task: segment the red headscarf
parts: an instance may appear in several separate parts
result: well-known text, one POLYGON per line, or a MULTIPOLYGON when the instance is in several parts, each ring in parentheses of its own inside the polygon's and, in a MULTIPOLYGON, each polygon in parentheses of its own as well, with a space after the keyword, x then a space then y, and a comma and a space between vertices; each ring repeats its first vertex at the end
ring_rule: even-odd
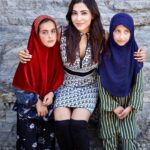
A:
POLYGON ((28 48, 29 52, 32 56, 32 57, 31 61, 26 64, 20 63, 16 71, 13 82, 13 85, 18 88, 26 91, 33 92, 39 94, 41 99, 43 99, 46 94, 51 91, 55 90, 62 84, 64 75, 63 69, 63 65, 61 60, 58 40, 56 43, 53 47, 49 48, 43 45, 39 37, 38 32, 38 27, 41 21, 45 19, 49 19, 51 21, 56 25, 55 21, 51 18, 51 17, 43 15, 45 16, 40 16, 35 19, 32 25, 32 28, 30 37, 28 43, 28 48))

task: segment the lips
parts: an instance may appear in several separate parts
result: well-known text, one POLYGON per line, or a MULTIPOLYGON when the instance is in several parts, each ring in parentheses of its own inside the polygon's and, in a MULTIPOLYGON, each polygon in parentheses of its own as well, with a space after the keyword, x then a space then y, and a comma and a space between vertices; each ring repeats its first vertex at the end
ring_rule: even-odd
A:
POLYGON ((83 23, 76 23, 76 25, 80 27, 81 26, 85 24, 83 23))
POLYGON ((117 41, 118 45, 123 45, 127 43, 124 41, 118 41, 118 43, 117 41))
POLYGON ((53 43, 55 41, 52 40, 50 41, 46 41, 49 43, 53 43))
POLYGON ((120 43, 125 43, 127 41, 117 41, 120 43))

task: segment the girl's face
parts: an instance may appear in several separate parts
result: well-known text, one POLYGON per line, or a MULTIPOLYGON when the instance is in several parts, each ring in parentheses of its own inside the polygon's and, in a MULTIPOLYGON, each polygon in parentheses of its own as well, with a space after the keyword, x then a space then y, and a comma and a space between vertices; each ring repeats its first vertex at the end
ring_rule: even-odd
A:
POLYGON ((71 18, 73 24, 79 32, 85 33, 89 32, 90 27, 92 19, 92 15, 90 11, 84 3, 80 2, 80 3, 75 4, 73 7, 71 18))
POLYGON ((57 38, 57 33, 55 25, 52 21, 47 21, 49 22, 45 22, 40 25, 39 35, 41 42, 45 45, 43 46, 49 47, 53 47, 55 45, 57 38))
POLYGON ((130 33, 129 29, 122 25, 118 25, 113 32, 113 36, 114 40, 119 46, 123 46, 129 41, 130 37, 130 33))

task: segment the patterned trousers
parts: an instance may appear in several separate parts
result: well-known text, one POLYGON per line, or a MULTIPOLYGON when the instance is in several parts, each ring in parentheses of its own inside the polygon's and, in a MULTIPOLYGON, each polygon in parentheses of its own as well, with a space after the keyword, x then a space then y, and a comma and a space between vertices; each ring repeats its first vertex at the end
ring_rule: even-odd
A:
POLYGON ((54 126, 54 122, 53 120, 49 121, 38 121, 40 120, 31 119, 21 118, 17 117, 17 136, 16 149, 19 150, 55 150, 55 143, 54 126))
POLYGON ((121 137, 117 135, 111 138, 106 139, 102 139, 103 143, 103 150, 137 150, 138 148, 137 143, 135 139, 121 139, 121 137))

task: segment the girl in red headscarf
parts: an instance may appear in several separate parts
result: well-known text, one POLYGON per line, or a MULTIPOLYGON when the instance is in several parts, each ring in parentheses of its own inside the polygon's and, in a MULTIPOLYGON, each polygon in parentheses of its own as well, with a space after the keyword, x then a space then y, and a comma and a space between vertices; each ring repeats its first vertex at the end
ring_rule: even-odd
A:
POLYGON ((27 150, 38 149, 42 150, 43 149, 54 149, 55 142, 54 139, 53 118, 52 116, 54 91, 62 84, 63 80, 63 67, 60 55, 59 48, 59 43, 57 40, 57 27, 55 21, 49 16, 40 16, 35 19, 32 26, 31 34, 28 43, 28 50, 32 55, 32 59, 29 63, 25 64, 20 63, 15 74, 13 82, 13 86, 16 88, 15 93, 17 99, 14 108, 17 112, 17 150, 23 149, 27 150))

